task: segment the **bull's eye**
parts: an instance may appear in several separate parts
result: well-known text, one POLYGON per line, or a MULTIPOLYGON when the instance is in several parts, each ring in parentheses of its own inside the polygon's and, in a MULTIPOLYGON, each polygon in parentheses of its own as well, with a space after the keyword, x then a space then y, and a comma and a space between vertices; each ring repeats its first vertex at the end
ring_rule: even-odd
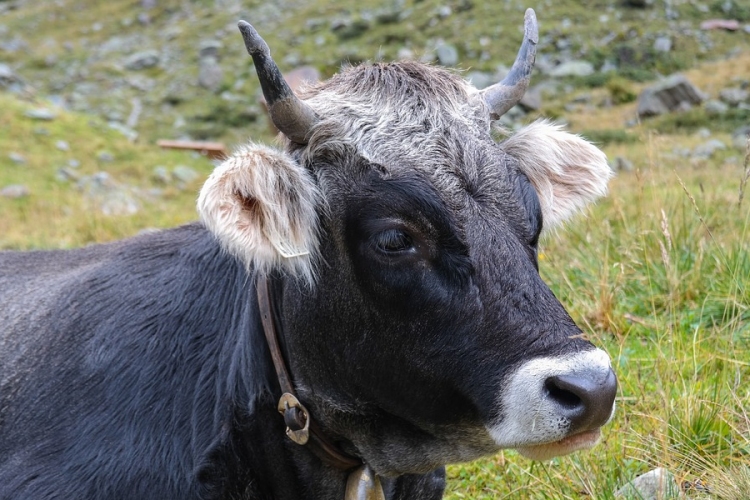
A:
POLYGON ((387 254, 401 253, 413 249, 413 240, 407 233, 399 229, 388 229, 388 230, 381 232, 375 236, 375 244, 378 250, 387 254))

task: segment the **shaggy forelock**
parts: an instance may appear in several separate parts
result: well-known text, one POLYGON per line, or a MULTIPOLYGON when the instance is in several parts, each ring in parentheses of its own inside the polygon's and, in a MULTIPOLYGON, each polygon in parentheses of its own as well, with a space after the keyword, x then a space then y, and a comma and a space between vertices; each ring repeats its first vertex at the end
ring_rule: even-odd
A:
POLYGON ((459 76, 444 69, 415 62, 380 63, 347 68, 329 80, 309 90, 308 103, 317 111, 322 120, 316 127, 304 153, 308 157, 315 157, 319 147, 330 148, 333 143, 340 142, 356 145, 359 154, 369 160, 376 160, 391 169, 403 165, 434 173, 451 164, 459 164, 463 158, 457 157, 456 142, 463 142, 456 135, 478 137, 489 130, 489 114, 483 99, 477 97, 477 91, 459 76))

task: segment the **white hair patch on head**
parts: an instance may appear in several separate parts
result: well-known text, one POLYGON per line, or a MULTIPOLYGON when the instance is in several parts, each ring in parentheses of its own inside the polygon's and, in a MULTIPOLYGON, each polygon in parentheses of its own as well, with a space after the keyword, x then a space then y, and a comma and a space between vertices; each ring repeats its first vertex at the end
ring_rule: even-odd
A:
POLYGON ((502 148, 519 161, 521 170, 526 174, 538 195, 542 209, 544 225, 546 231, 558 226, 587 205, 607 193, 607 185, 613 173, 607 162, 605 154, 598 148, 579 136, 563 131, 560 126, 544 121, 538 121, 520 130, 501 144, 502 148))
POLYGON ((314 257, 318 248, 318 230, 317 207, 320 196, 314 180, 308 172, 284 152, 256 144, 250 144, 243 147, 217 167, 201 189, 197 205, 201 220, 216 237, 224 249, 248 266, 265 273, 277 268, 299 275, 312 282, 314 257))

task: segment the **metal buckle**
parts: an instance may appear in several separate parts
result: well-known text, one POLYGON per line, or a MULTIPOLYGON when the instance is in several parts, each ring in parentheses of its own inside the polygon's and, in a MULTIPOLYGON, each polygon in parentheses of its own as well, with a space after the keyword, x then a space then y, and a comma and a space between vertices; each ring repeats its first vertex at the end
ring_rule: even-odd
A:
POLYGON ((295 396, 289 393, 284 393, 280 399, 277 408, 282 415, 287 426, 286 431, 287 436, 294 442, 298 444, 303 445, 307 443, 309 439, 309 432, 310 420, 308 411, 295 396))

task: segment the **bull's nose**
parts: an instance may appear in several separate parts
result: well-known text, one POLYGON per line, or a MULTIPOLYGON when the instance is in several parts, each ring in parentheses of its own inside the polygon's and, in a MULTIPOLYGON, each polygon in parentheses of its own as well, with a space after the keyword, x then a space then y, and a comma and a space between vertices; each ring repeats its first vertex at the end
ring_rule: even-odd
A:
POLYGON ((614 372, 610 367, 606 372, 578 374, 555 375, 546 379, 545 386, 549 396, 558 406, 562 415, 571 421, 569 433, 577 433, 598 428, 605 424, 611 416, 617 389, 617 380, 614 372))

